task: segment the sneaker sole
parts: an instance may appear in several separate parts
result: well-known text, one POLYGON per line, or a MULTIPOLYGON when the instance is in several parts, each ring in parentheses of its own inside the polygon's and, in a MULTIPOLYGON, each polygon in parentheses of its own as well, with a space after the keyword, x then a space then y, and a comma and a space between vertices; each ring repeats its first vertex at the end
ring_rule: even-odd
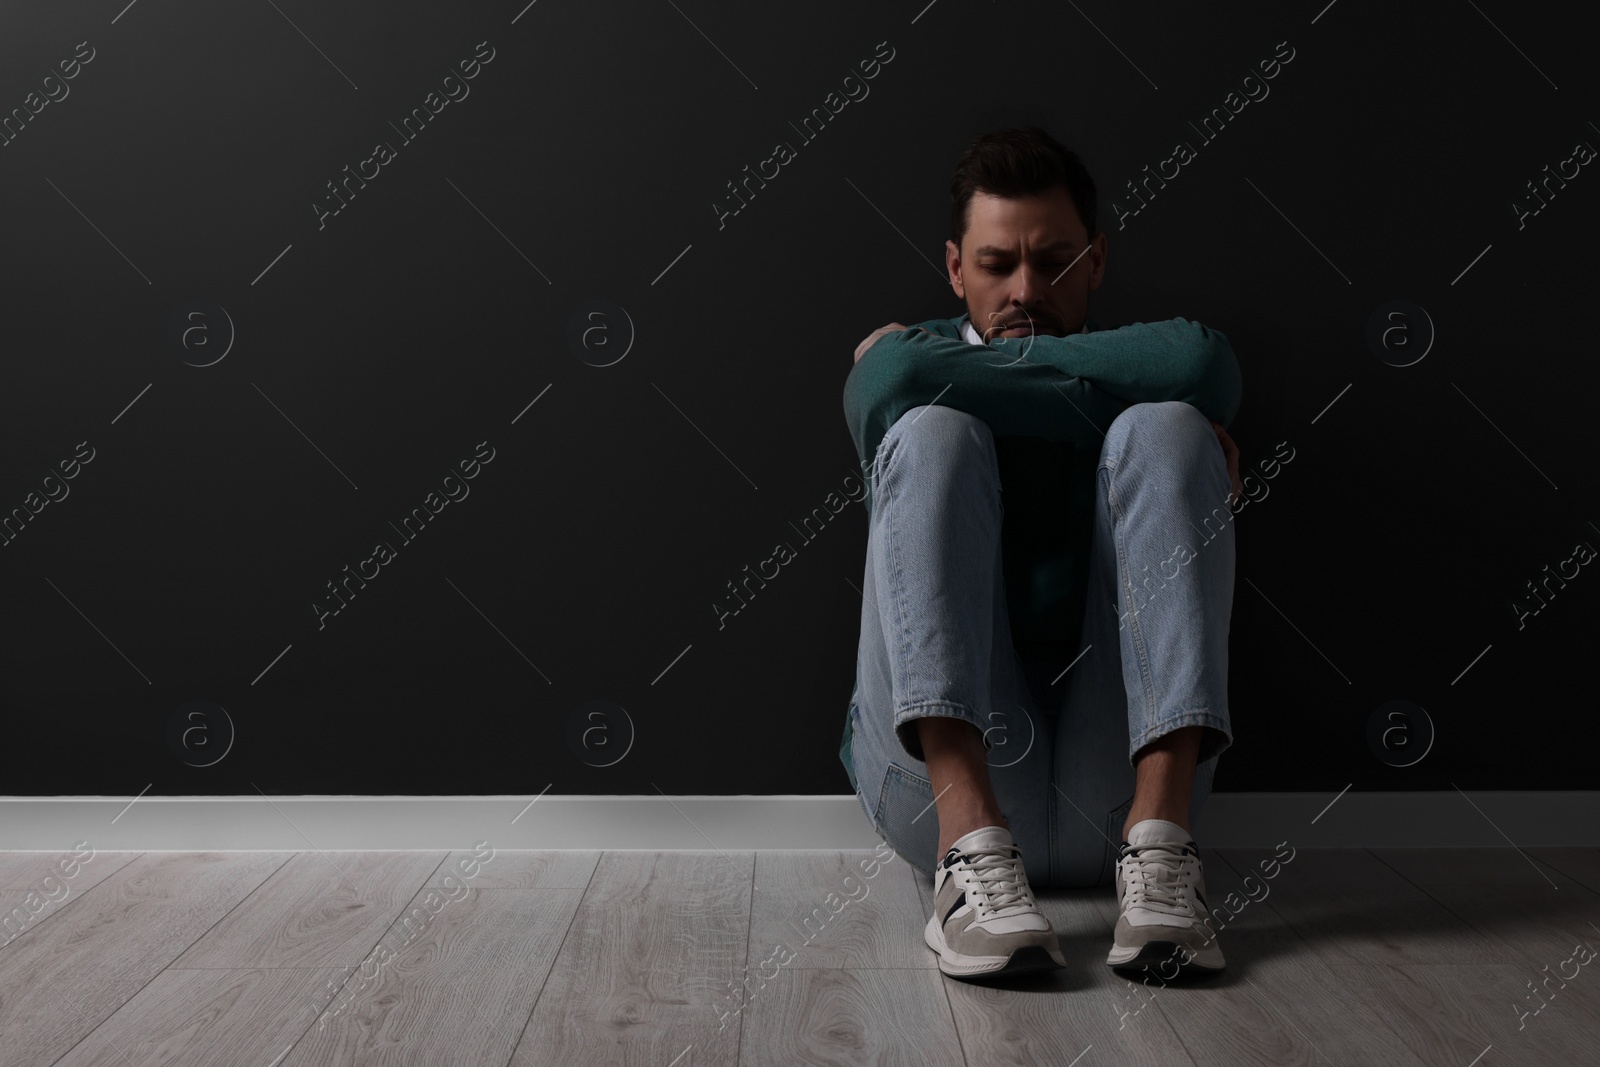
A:
POLYGON ((925 943, 938 955, 938 966, 942 973, 955 977, 969 977, 1020 974, 1065 968, 1066 964, 1058 947, 1053 950, 1043 945, 1028 945, 1020 947, 1007 956, 972 956, 953 951, 944 941, 942 928, 935 917, 930 917, 924 932, 925 943))
POLYGON ((1225 963, 1219 946, 1213 942, 1206 945, 1197 952, 1177 942, 1156 940, 1135 948, 1114 947, 1108 955, 1107 964, 1115 970, 1143 971, 1146 966, 1156 967, 1178 957, 1180 961, 1178 974, 1193 975, 1216 973, 1225 969, 1225 963))

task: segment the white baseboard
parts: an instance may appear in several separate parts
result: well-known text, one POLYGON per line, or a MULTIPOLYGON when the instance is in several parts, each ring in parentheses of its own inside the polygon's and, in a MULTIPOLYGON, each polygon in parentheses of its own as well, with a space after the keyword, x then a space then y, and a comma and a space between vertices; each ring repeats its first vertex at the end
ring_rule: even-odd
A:
MULTIPOLYGON (((157 851, 454 850, 485 841, 498 850, 806 850, 871 849, 879 842, 854 794, 754 796, 556 796, 380 797, 358 796, 232 797, 0 797, 0 851, 65 851, 81 840, 98 851, 157 851)), ((1479 847, 1600 846, 1600 791, 1365 792, 1213 793, 1192 829, 1202 848, 1270 848, 1283 841, 1298 847, 1479 847)))

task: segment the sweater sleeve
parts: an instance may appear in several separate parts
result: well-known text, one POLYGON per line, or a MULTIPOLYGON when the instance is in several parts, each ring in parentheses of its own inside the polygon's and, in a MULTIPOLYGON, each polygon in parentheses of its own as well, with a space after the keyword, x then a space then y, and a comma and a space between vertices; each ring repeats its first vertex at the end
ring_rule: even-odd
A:
POLYGON ((1057 337, 1048 335, 998 338, 990 346, 1012 358, 1044 363, 1070 376, 1079 377, 1130 403, 1185 400, 1226 428, 1236 418, 1242 394, 1242 378, 1238 361, 1225 334, 1181 317, 1163 321, 1132 323, 1113 329, 1057 337))
POLYGON ((846 419, 862 465, 870 464, 886 431, 910 408, 937 403, 983 418, 995 436, 1032 436, 1099 449, 1112 421, 1132 403, 1183 399, 1224 425, 1236 415, 1240 389, 1239 367, 1225 336, 1183 319, 1073 335, 1002 338, 987 346, 971 344, 957 335, 951 320, 935 320, 880 338, 855 365, 845 383, 844 401, 846 419))

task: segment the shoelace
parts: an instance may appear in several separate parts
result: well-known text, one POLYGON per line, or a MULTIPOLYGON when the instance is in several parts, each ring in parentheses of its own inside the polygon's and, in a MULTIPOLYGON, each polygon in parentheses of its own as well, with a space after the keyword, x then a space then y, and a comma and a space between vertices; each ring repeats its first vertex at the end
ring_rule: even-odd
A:
POLYGON ((1137 896, 1142 903, 1165 905, 1174 908, 1183 908, 1187 902, 1180 897, 1182 888, 1193 883, 1193 876, 1198 866, 1198 859, 1181 850, 1182 846, 1165 847, 1159 844, 1139 846, 1137 852, 1131 851, 1122 858, 1124 883, 1130 896, 1137 896))
POLYGON ((975 909, 997 917, 1006 909, 1033 907, 1033 899, 1025 881, 1024 870, 1019 854, 1010 849, 985 848, 965 850, 967 860, 963 865, 975 883, 980 896, 975 909))

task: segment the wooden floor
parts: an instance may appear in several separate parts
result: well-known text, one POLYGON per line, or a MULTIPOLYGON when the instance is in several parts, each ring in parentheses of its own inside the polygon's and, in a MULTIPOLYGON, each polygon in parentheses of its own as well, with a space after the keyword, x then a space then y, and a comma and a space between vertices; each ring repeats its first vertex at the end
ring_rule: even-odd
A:
POLYGON ((931 905, 925 878, 896 857, 873 865, 874 852, 497 852, 459 889, 458 853, 99 853, 63 879, 55 853, 0 853, 0 900, 11 920, 0 945, 0 1063, 7 1067, 144 1067, 150 1065, 289 1067, 330 1064, 701 1067, 709 1065, 1211 1065, 1492 1065, 1594 1063, 1600 1035, 1600 961, 1585 965, 1600 943, 1600 849, 1299 850, 1267 880, 1260 866, 1272 850, 1205 852, 1209 901, 1242 903, 1220 935, 1229 970, 1201 985, 1142 985, 1116 977, 1104 964, 1117 911, 1110 890, 1039 892, 1071 965, 1052 974, 990 987, 943 978, 921 936, 931 905))

